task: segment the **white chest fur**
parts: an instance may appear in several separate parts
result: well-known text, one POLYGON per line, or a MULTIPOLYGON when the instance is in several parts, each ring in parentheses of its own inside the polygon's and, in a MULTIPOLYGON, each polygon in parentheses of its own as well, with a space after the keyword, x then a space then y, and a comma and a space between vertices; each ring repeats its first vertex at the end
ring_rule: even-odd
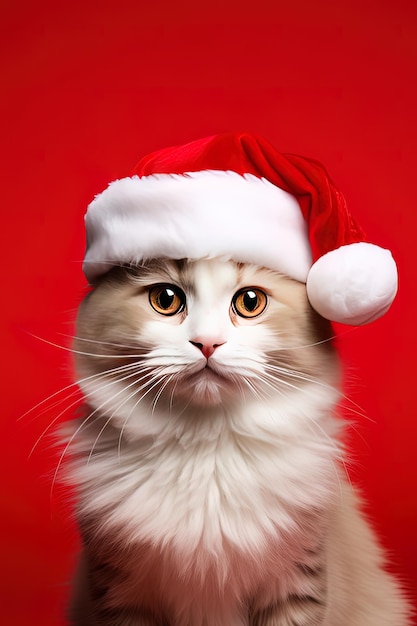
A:
POLYGON ((217 408, 213 414, 171 416, 156 439, 119 441, 110 428, 96 441, 98 431, 86 429, 79 447, 81 454, 73 467, 76 482, 81 485, 80 516, 96 519, 96 532, 111 543, 113 537, 122 556, 114 558, 131 582, 112 588, 112 601, 134 602, 140 596, 141 603, 159 586, 161 595, 176 613, 188 615, 184 623, 200 624, 198 616, 189 614, 198 607, 216 606, 216 611, 225 612, 217 623, 239 624, 241 605, 255 594, 258 602, 268 602, 271 597, 284 597, 289 591, 304 592, 298 586, 303 584, 296 567, 317 550, 328 507, 338 488, 338 471, 334 463, 339 451, 328 431, 337 427, 328 414, 334 399, 315 386, 306 391, 310 403, 298 406, 294 399, 279 403, 279 411, 272 403, 261 408, 255 403, 226 413, 217 408), (185 584, 188 589, 187 595, 178 591, 185 584), (181 597, 181 607, 174 606, 181 597), (152 590, 146 581, 152 581, 152 590))

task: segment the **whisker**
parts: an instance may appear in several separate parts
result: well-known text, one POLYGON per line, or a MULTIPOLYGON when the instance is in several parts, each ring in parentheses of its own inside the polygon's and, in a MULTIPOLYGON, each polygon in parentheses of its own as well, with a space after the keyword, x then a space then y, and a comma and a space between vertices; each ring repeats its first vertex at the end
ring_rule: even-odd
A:
POLYGON ((341 338, 349 334, 358 330, 358 327, 353 326, 345 329, 334 334, 329 337, 319 341, 311 343, 303 344, 298 344, 291 346, 280 347, 280 351, 291 351, 300 349, 304 349, 314 347, 328 343, 341 338))
POLYGON ((70 409, 75 406, 80 402, 82 398, 80 398, 75 401, 71 403, 68 407, 66 407, 56 416, 54 418, 42 432, 35 442, 30 451, 28 457, 30 459, 34 453, 41 440, 45 437, 47 433, 51 431, 51 430, 63 415, 70 409))
POLYGON ((309 394, 309 392, 301 387, 298 386, 282 378, 276 378, 267 372, 263 372, 262 374, 257 374, 258 378, 266 385, 273 390, 279 392, 283 390, 280 388, 282 385, 296 391, 301 391, 309 394))
POLYGON ((115 355, 114 353, 106 354, 94 353, 81 351, 76 349, 61 345, 51 341, 29 332, 30 331, 25 331, 32 337, 47 344, 60 349, 66 351, 76 354, 98 358, 115 358, 113 359, 122 358, 140 358, 144 355, 135 353, 131 354, 115 355))
POLYGON ((76 335, 71 335, 63 333, 57 333, 61 336, 72 339, 72 340, 83 341, 90 343, 93 343, 101 345, 118 347, 131 349, 136 346, 132 345, 99 340, 95 339, 81 337, 76 335))
POLYGON ((268 376, 271 380, 286 384, 297 390, 303 389, 288 382, 283 378, 290 378, 304 382, 312 383, 329 390, 334 390, 335 388, 328 383, 313 376, 311 376, 303 372, 297 370, 293 370, 288 368, 270 364, 265 364, 265 370, 269 370, 264 372, 265 376, 268 376), (280 376, 278 377, 272 376, 271 371, 280 376))
POLYGON ((175 392, 179 382, 180 378, 178 377, 177 377, 174 383, 173 387, 171 391, 170 397, 169 404, 170 413, 172 413, 173 408, 174 398, 175 392))
POLYGON ((153 416, 156 408, 156 405, 163 392, 166 387, 174 377, 175 373, 168 376, 168 377, 161 386, 161 387, 155 396, 153 401, 152 404, 152 409, 151 413, 153 416))
POLYGON ((243 387, 241 378, 237 375, 232 373, 230 375, 231 379, 233 382, 238 388, 245 403, 246 405, 246 398, 243 387))
POLYGON ((265 400, 263 399, 259 389, 257 389, 250 378, 246 376, 242 376, 242 380, 250 390, 256 398, 262 402, 265 400))
MULTIPOLYGON (((26 417, 26 416, 35 411, 40 407, 67 390, 77 386, 77 381, 66 386, 51 394, 47 397, 42 400, 29 409, 18 418, 17 421, 20 421, 26 417)), ((68 396, 67 395, 64 399, 56 404, 57 405, 65 400, 68 396)), ((48 410, 49 406, 45 409, 48 410)))

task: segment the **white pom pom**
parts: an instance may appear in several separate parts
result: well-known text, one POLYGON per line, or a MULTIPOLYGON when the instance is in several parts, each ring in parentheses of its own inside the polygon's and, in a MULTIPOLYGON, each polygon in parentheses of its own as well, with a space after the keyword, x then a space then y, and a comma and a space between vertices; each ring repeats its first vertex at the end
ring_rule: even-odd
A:
POLYGON ((372 244, 362 242, 343 246, 324 255, 316 261, 310 270, 307 280, 307 293, 311 305, 322 317, 337 322, 353 325, 361 325, 374 321, 383 315, 389 308, 397 292, 397 269, 394 259, 389 251, 372 244))

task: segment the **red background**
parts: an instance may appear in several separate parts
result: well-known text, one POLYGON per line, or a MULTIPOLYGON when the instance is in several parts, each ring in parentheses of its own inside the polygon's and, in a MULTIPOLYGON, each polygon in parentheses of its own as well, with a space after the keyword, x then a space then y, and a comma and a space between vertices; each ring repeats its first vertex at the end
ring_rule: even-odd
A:
POLYGON ((68 353, 35 339, 33 335, 67 346, 74 312, 86 288, 80 267, 84 246, 83 215, 87 203, 112 179, 127 175, 141 155, 161 147, 228 130, 245 130, 263 134, 282 151, 296 152, 322 160, 345 195, 351 209, 373 241, 392 249, 399 265, 400 289, 396 302, 386 317, 370 326, 342 332, 339 344, 347 365, 347 395, 361 407, 351 435, 352 474, 367 495, 373 520, 392 557, 393 569, 403 576, 413 594, 417 579, 416 427, 415 388, 416 310, 415 281, 417 220, 413 187, 416 178, 417 46, 417 4, 412 0, 301 0, 245 3, 241 0, 128 2, 88 2, 56 3, 2 1, 0 18, 2 57, 0 113, 3 154, 1 170, 1 236, 2 346, 3 417, 1 435, 1 519, 0 622, 6 625, 59 626, 77 539, 67 508, 59 492, 50 500, 51 475, 56 464, 45 436, 29 459, 29 451, 58 409, 42 413, 40 408, 18 421, 22 413, 72 380, 68 353))

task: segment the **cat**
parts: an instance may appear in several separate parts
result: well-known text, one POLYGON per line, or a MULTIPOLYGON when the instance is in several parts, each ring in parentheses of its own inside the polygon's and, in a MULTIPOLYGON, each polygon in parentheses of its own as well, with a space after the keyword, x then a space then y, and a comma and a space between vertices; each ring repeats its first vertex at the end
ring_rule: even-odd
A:
POLYGON ((77 488, 77 514, 83 545, 71 609, 71 625, 80 626, 410 626, 409 606, 396 580, 384 570, 383 553, 361 511, 361 503, 344 470, 343 421, 336 413, 341 396, 341 368, 332 340, 332 326, 309 306, 304 284, 275 271, 222 258, 205 258, 198 260, 149 260, 138 266, 116 267, 104 275, 80 305, 74 349, 77 374, 85 400, 85 415, 69 424, 65 435, 66 479, 77 488))

